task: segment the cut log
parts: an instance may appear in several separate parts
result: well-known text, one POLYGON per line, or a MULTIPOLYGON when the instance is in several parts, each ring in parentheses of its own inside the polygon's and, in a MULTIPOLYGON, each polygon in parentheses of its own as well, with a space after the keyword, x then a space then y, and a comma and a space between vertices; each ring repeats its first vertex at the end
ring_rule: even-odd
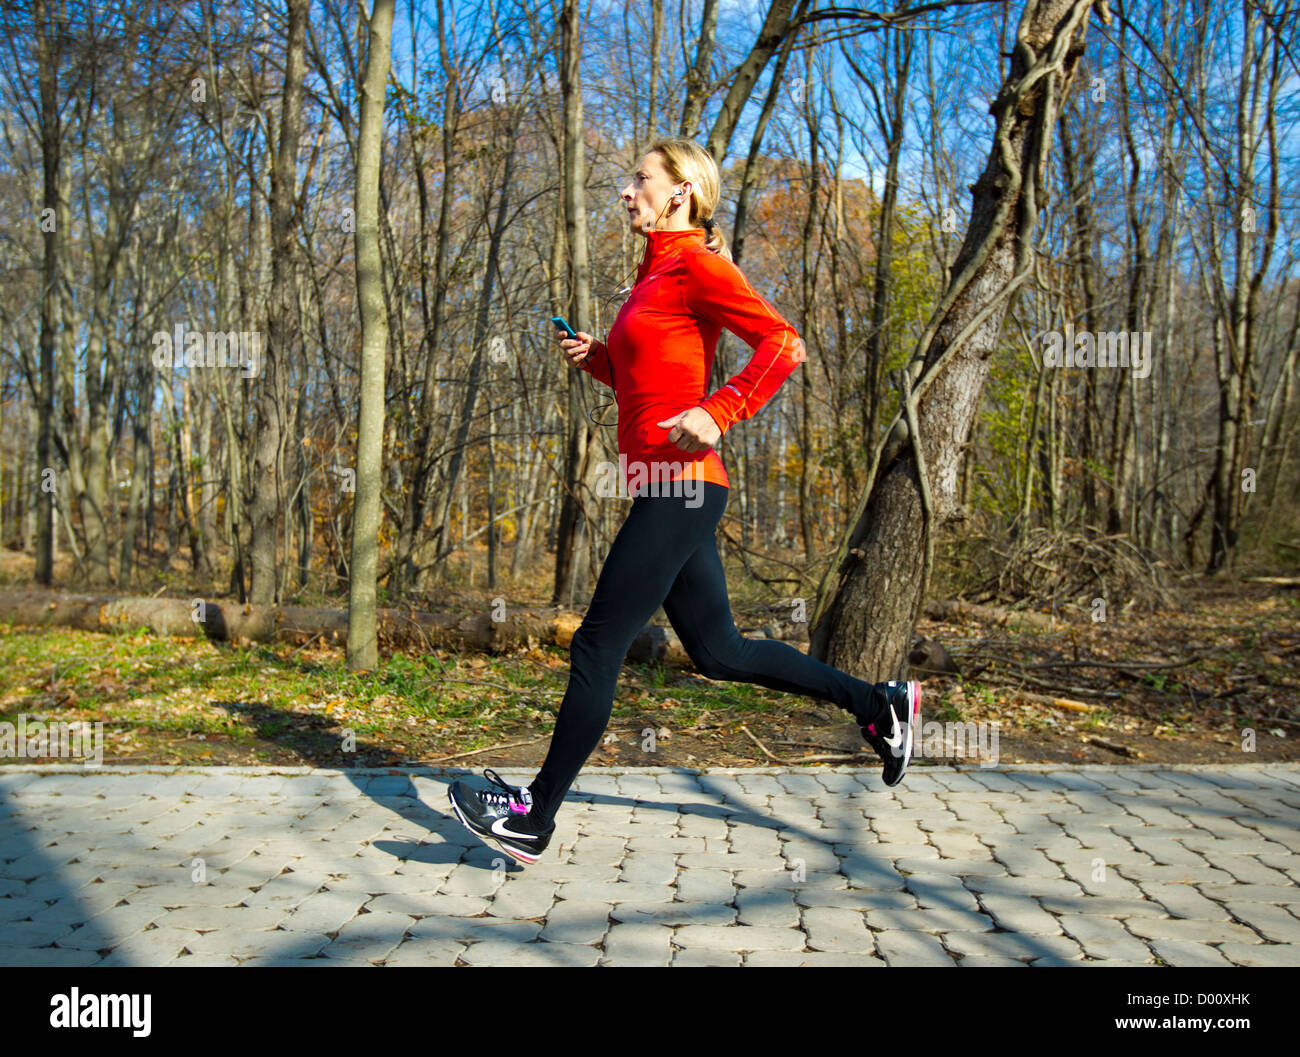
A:
MULTIPOLYGON (((345 609, 245 604, 201 598, 120 597, 36 590, 0 592, 0 623, 36 627, 57 626, 104 632, 146 628, 159 635, 229 642, 280 642, 301 645, 318 638, 330 645, 346 645, 348 617, 345 609)), ((379 643, 389 651, 428 648, 477 650, 496 654, 543 645, 568 646, 584 616, 554 606, 461 614, 434 613, 412 609, 381 609, 377 616, 379 643)), ((628 652, 628 660, 660 663, 673 667, 692 667, 689 657, 673 630, 650 624, 639 633, 628 652)))
POLYGON ((1094 705, 1067 698, 1024 691, 1014 691, 1016 697, 1029 703, 1045 705, 1071 711, 1085 713, 1091 713, 1103 710, 1103 706, 1094 705))
POLYGON ((1060 624, 1051 615, 996 606, 981 605, 958 600, 938 600, 929 602, 925 605, 925 615, 930 619, 942 621, 977 621, 998 626, 1019 624, 1045 630, 1056 630, 1060 624))

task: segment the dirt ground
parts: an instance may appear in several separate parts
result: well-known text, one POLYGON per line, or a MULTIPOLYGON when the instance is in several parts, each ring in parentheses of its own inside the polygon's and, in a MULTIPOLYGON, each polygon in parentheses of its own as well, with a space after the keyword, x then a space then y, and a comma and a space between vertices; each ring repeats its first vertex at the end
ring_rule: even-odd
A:
MULTIPOLYGON (((913 673, 924 685, 922 741, 916 764, 980 765, 980 751, 972 744, 952 744, 952 734, 983 735, 983 758, 1000 763, 1234 763, 1296 760, 1300 721, 1300 592, 1227 581, 1202 581, 1185 587, 1178 610, 1094 624, 1079 621, 1047 631, 923 620, 917 631, 947 648, 961 674, 913 673)), ((73 653, 114 655, 116 669, 85 673, 80 684, 25 677, 18 646, 0 674, 0 721, 25 713, 105 720, 108 764, 536 767, 542 762, 567 678, 567 649, 544 646, 504 658, 447 654, 435 662, 447 681, 424 703, 403 689, 364 694, 341 681, 342 651, 261 647, 253 659, 226 648, 211 663, 245 674, 223 689, 207 675, 186 686, 134 674, 110 635, 63 643, 73 653), (246 675, 252 662, 295 682, 286 688, 246 675), (355 747, 342 752, 343 732, 357 730, 355 747)), ((589 762, 599 765, 717 767, 786 763, 879 765, 844 711, 812 699, 707 680, 687 670, 627 663, 623 670, 609 731, 589 762)), ((186 667, 200 652, 190 639, 166 648, 186 667)), ((748 615, 736 608, 741 630, 762 626, 761 608, 748 615)), ((46 644, 28 641, 27 653, 41 653, 46 644)), ((449 609, 469 599, 447 598, 449 609)), ((398 666, 388 657, 380 670, 398 666)))

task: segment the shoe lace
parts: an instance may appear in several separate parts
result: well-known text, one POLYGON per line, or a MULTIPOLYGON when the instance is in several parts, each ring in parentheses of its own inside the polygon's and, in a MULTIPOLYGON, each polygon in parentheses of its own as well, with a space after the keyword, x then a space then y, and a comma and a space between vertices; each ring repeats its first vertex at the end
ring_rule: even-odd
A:
POLYGON ((485 790, 480 794, 481 800, 494 806, 508 806, 512 801, 518 803, 526 803, 522 789, 507 784, 493 769, 485 769, 484 775, 490 784, 502 791, 485 790))

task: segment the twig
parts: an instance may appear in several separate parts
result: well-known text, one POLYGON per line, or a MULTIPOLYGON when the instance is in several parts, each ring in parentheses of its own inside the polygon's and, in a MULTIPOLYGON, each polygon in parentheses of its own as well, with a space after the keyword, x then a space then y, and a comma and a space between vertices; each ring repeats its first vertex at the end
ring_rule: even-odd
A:
POLYGON ((1044 668, 1067 668, 1084 667, 1114 669, 1129 669, 1152 670, 1182 667, 1204 659, 1218 647, 1210 647, 1198 655, 1174 662, 1115 662, 1093 661, 1050 661, 1027 665, 1018 665, 1013 661, 1006 662, 1028 670, 1044 668))
POLYGON ((1123 756, 1131 758, 1140 757, 1142 754, 1138 751, 1126 746, 1115 743, 1096 737, 1085 738, 1085 742, 1108 750, 1123 756))
POLYGON ((784 763, 791 764, 819 762, 847 762, 861 758, 868 754, 857 753, 849 755, 818 754, 794 758, 783 761, 784 763))
POLYGON ((1126 695, 1121 691, 1113 691, 1099 690, 1091 687, 1065 686, 1047 681, 1021 672, 1020 678, 1024 681, 1044 689, 1107 698, 1122 698, 1126 695))
POLYGON ((846 762, 863 757, 866 753, 838 754, 816 754, 793 758, 784 758, 774 755, 743 723, 740 728, 758 747, 768 759, 778 764, 787 765, 815 762, 846 762))
POLYGON ((759 748, 767 758, 778 763, 786 763, 791 762, 781 758, 770 752, 764 744, 750 731, 746 725, 742 724, 740 728, 759 748))
POLYGON ((435 681, 446 683, 456 683, 470 685, 479 685, 515 693, 537 694, 549 696, 563 696, 563 692, 538 689, 522 688, 484 680, 473 680, 444 677, 435 681))
POLYGON ((289 655, 290 657, 294 656, 312 644, 317 639, 323 635, 323 631, 318 631, 317 633, 311 636, 308 640, 298 647, 293 650, 289 655))
MULTIPOLYGON (((774 741, 773 744, 815 748, 840 753, 848 751, 843 746, 831 746, 818 743, 812 743, 790 740, 783 740, 781 741, 774 741)), ((857 752, 856 755, 866 755, 862 752, 857 752)))
POLYGON ((476 750, 472 750, 434 758, 428 762, 435 763, 458 758, 480 754, 501 749, 511 748, 529 744, 550 736, 548 733, 518 742, 497 744, 476 750))

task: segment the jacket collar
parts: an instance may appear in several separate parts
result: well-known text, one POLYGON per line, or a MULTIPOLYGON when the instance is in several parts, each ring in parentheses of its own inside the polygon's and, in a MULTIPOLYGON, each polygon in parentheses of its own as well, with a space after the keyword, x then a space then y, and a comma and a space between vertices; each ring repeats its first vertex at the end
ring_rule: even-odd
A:
POLYGON ((647 243, 637 275, 638 282, 652 268, 662 260, 695 245, 702 247, 706 244, 706 232, 701 228, 690 228, 683 230, 652 230, 645 235, 647 243))

